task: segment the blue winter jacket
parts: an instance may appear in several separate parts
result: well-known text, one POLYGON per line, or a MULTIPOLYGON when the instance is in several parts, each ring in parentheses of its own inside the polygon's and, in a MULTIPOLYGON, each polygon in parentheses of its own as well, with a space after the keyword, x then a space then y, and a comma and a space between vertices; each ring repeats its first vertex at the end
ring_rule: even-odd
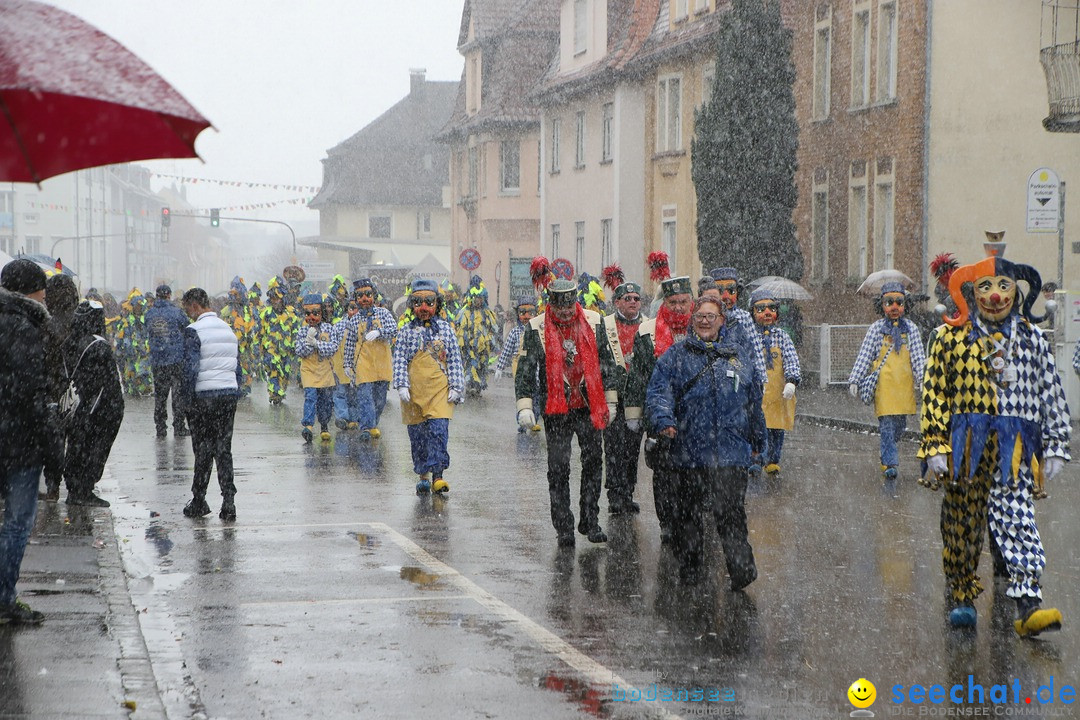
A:
POLYGON ((149 335, 151 365, 156 366, 174 365, 184 362, 184 349, 183 332, 190 322, 184 311, 167 299, 158 298, 146 312, 145 320, 149 335))
POLYGON ((653 433, 674 426, 677 432, 668 449, 668 462, 675 468, 714 468, 728 466, 744 467, 750 464, 751 452, 760 453, 765 447, 766 428, 762 405, 762 386, 754 381, 753 343, 740 323, 724 326, 716 343, 706 343, 692 333, 685 340, 674 345, 658 360, 648 386, 645 407, 648 426, 653 433), (699 372, 707 367, 707 371, 698 378, 699 372))

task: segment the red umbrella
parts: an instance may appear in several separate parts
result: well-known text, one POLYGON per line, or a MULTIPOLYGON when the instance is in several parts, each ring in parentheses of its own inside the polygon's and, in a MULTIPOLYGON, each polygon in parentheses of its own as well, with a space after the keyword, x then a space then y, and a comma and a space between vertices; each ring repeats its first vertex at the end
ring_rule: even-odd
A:
POLYGON ((197 157, 193 143, 200 132, 211 125, 167 82, 121 44, 79 18, 63 10, 30 0, 0 0, 0 127, 0 182, 40 182, 48 177, 83 168, 145 159, 197 157))

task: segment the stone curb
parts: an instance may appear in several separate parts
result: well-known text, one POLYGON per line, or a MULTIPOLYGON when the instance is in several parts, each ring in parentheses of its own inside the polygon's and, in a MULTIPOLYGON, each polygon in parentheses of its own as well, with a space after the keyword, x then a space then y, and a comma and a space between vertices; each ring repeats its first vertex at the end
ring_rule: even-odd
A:
MULTIPOLYGON (((845 430, 847 431, 874 434, 879 434, 879 425, 860 421, 816 415, 800 414, 796 413, 796 419, 807 424, 818 426, 845 430)), ((901 435, 901 440, 919 441, 920 433, 913 430, 905 430, 901 435)))

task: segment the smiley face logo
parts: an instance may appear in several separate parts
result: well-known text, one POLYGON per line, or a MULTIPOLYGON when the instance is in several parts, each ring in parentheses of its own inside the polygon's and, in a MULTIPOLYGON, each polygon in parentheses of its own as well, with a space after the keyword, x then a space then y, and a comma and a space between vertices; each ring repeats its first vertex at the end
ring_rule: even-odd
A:
POLYGON ((873 704, 876 698, 876 689, 874 685, 863 677, 851 684, 847 693, 850 702, 853 706, 860 709, 864 709, 873 704))

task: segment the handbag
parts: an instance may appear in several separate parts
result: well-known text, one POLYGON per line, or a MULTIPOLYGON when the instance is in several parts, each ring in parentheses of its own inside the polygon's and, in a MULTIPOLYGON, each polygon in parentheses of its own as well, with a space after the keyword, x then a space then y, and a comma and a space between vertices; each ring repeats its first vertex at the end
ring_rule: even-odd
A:
MULTIPOLYGON (((104 342, 104 338, 95 335, 93 340, 84 348, 74 368, 68 373, 65 361, 64 363, 65 374, 67 381, 67 386, 57 402, 57 415, 60 425, 65 428, 70 427, 74 420, 75 415, 81 403, 81 398, 74 380, 77 370, 90 347, 100 342, 104 342)), ((90 412, 94 411, 101 396, 100 391, 90 412)))
POLYGON ((880 362, 874 370, 863 377, 858 384, 859 396, 863 403, 871 406, 874 402, 880 372, 893 348, 893 344, 890 344, 880 362))

